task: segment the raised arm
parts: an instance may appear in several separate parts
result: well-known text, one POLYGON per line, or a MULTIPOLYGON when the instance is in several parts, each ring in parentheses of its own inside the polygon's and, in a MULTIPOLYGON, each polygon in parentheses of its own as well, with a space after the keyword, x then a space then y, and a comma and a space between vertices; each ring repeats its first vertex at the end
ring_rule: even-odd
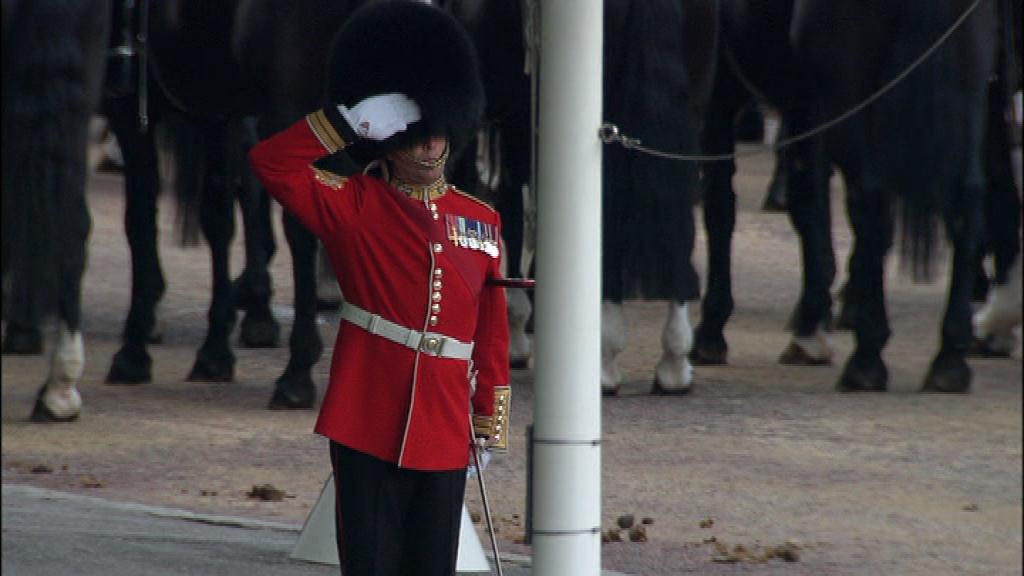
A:
POLYGON ((353 185, 347 178, 318 168, 314 164, 319 158, 359 144, 360 140, 385 140, 420 118, 419 106, 403 94, 384 94, 367 98, 351 108, 344 106, 329 106, 308 115, 288 128, 259 143, 250 151, 249 158, 255 173, 267 189, 287 210, 293 214, 313 233, 320 237, 334 223, 344 217, 343 204, 357 195, 354 191, 344 189, 353 185), (344 190, 343 194, 330 193, 335 190, 344 190))

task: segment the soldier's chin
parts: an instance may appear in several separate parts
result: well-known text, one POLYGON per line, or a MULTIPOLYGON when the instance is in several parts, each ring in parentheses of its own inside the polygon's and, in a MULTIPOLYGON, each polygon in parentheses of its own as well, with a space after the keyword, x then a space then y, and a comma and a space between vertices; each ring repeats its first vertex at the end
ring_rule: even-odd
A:
POLYGON ((431 184, 438 180, 443 175, 444 167, 440 166, 432 168, 428 168, 410 163, 404 166, 404 170, 398 176, 411 184, 420 185, 426 185, 431 184))

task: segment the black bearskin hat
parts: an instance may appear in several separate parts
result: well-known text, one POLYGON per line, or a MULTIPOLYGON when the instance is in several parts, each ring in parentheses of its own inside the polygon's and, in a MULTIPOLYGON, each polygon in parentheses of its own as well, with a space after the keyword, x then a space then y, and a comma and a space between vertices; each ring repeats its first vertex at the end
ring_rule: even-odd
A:
POLYGON ((381 143, 372 143, 373 152, 378 155, 414 144, 432 136, 448 136, 453 153, 471 139, 482 117, 485 99, 474 48, 465 30, 452 16, 438 8, 410 0, 382 0, 372 2, 353 13, 334 40, 328 64, 327 96, 331 104, 341 104, 351 107, 367 97, 387 93, 404 93, 419 105, 423 118, 381 143))

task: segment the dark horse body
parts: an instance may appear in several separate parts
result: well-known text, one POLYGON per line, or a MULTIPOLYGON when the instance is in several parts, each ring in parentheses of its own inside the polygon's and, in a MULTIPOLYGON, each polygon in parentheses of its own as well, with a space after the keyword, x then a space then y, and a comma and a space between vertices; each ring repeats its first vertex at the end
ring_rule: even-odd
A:
MULTIPOLYGON (((603 285, 604 300, 602 382, 607 393, 614 393, 622 379, 614 360, 625 344, 622 300, 636 298, 669 300, 669 316, 663 336, 664 354, 656 369, 655 381, 657 390, 679 393, 689 390, 691 375, 686 357, 691 339, 686 302, 699 296, 699 284, 690 260, 694 239, 692 204, 697 172, 693 165, 652 158, 629 151, 607 147, 604 158, 602 201, 604 205, 603 285)), ((713 77, 718 29, 718 1, 711 0, 682 1, 612 0, 605 1, 604 34, 604 117, 648 145, 693 154, 698 151, 698 134, 713 77)), ((488 100, 488 118, 492 132, 491 142, 498 142, 499 169, 491 168, 488 173, 500 172, 496 204, 503 217, 510 273, 523 272, 515 261, 522 239, 521 187, 529 182, 530 150, 529 78, 524 74, 525 51, 521 26, 523 16, 520 2, 454 2, 448 3, 467 27, 477 43, 488 100)), ((514 359, 516 355, 516 313, 510 309, 514 359)), ((509 293, 510 308, 517 302, 513 294, 509 293)))
MULTIPOLYGON (((149 57, 161 90, 175 108, 185 113, 192 131, 178 151, 187 157, 178 163, 178 178, 195 187, 201 206, 200 224, 213 256, 214 291, 209 314, 210 328, 189 378, 204 380, 230 380, 234 361, 229 342, 236 303, 247 310, 242 339, 252 345, 270 345, 276 338, 276 326, 269 312, 270 280, 266 266, 274 249, 267 196, 249 177, 243 152, 245 145, 281 129, 322 105, 325 67, 329 44, 345 19, 360 2, 236 0, 213 2, 154 2, 149 11, 149 57), (234 291, 228 273, 228 248, 233 232, 233 200, 239 196, 246 221, 247 266, 234 291)), ((284 229, 292 253, 295 296, 295 317, 290 340, 290 360, 271 397, 270 408, 310 408, 317 397, 310 369, 322 354, 322 343, 316 324, 316 241, 289 214, 284 214, 284 229)))
POLYGON ((32 412, 33 420, 71 420, 78 416, 81 400, 76 386, 82 374, 84 355, 81 332, 81 280, 85 266, 87 236, 91 225, 85 196, 86 146, 89 121, 96 108, 104 72, 109 3, 105 1, 3 0, 3 272, 11 288, 4 301, 8 331, 34 330, 44 316, 55 311, 59 321, 58 340, 54 348, 50 373, 32 412))
MULTIPOLYGON (((531 276, 529 237, 526 222, 528 207, 535 206, 535 192, 531 178, 534 147, 531 108, 531 83, 536 55, 527 51, 524 2, 491 2, 476 0, 447 0, 440 4, 467 28, 478 55, 486 97, 486 108, 483 128, 485 157, 483 176, 478 172, 478 142, 471 145, 453 163, 452 183, 492 203, 501 215, 507 277, 531 276)), ((507 288, 506 293, 508 301, 511 343, 510 362, 513 368, 526 368, 532 351, 526 328, 532 309, 532 303, 522 288, 507 288)))
MULTIPOLYGON (((897 205, 901 214, 904 252, 913 262, 915 272, 926 272, 937 236, 933 221, 942 220, 954 250, 948 305, 942 328, 942 346, 925 381, 925 390, 960 392, 969 388, 970 372, 964 358, 971 341, 970 294, 981 223, 984 171, 982 165, 986 84, 995 62, 995 13, 993 2, 981 1, 965 21, 927 60, 873 104, 817 137, 797 142, 786 153, 789 211, 802 243, 804 282, 795 320, 794 341, 782 361, 828 363, 830 351, 821 334, 832 304, 829 292, 835 273, 828 204, 828 161, 836 163, 847 183, 847 208, 856 238, 850 264, 849 295, 857 305, 854 323, 858 344, 839 381, 842 390, 886 390, 888 373, 879 355, 890 334, 884 303, 883 258, 891 245, 897 205)), ((851 109, 911 66, 973 3, 967 0, 941 2, 765 2, 723 1, 723 51, 783 113, 791 134, 801 134, 851 109)), ((729 279, 729 241, 735 221, 735 199, 730 183, 732 164, 710 165, 704 213, 709 237, 709 285, 694 355, 707 362, 724 361, 725 345, 722 329, 732 307, 729 279)), ((740 82, 726 74, 718 79, 716 104, 725 104, 709 113, 705 151, 712 154, 732 152, 731 121, 740 82)))
MULTIPOLYGON (((176 180, 184 240, 194 241, 198 220, 207 236, 213 257, 214 297, 211 304, 209 333, 188 378, 196 380, 231 380, 234 360, 228 341, 234 320, 226 257, 232 231, 232 193, 237 191, 245 200, 255 196, 243 157, 244 126, 233 117, 211 117, 206 108, 190 118, 174 106, 154 79, 166 73, 173 82, 176 68, 156 66, 151 53, 152 39, 145 39, 151 27, 143 25, 142 3, 121 0, 113 2, 106 14, 111 23, 107 71, 101 109, 123 150, 126 204, 125 229, 130 248, 132 277, 131 304, 124 328, 122 346, 114 357, 106 380, 113 384, 135 384, 151 380, 151 361, 146 344, 160 340, 156 309, 167 285, 159 263, 157 235, 157 199, 160 189, 157 132, 163 136, 160 143, 168 145, 181 177, 176 180), (141 123, 144 114, 149 125, 141 123)), ((243 285, 246 309, 240 340, 250 346, 275 345, 278 328, 269 311, 270 281, 265 266, 274 248, 268 222, 247 226, 247 259, 261 264, 247 267, 243 285)), ((5 336, 5 352, 38 353, 39 327, 15 322, 5 336)), ((157 17, 156 44, 164 46, 169 42, 159 25, 166 20, 157 17)), ((206 71, 224 72, 231 64, 206 62, 206 71)), ((244 212, 247 222, 254 220, 251 209, 244 212)), ((158 11, 152 16, 171 16, 169 11, 158 11)), ((189 56, 179 49, 179 56, 189 56)))

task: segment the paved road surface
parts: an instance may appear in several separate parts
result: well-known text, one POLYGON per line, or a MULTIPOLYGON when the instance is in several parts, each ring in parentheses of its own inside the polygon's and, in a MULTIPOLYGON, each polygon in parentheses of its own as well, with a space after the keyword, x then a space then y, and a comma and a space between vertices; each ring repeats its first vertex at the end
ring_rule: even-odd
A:
MULTIPOLYGON (((339 574, 337 567, 289 559, 301 526, 228 516, 200 515, 188 511, 119 502, 20 485, 3 484, 2 572, 6 576, 38 575, 59 576, 161 576, 184 575, 222 576, 322 576, 339 574)), ((510 576, 527 576, 530 572, 527 558, 503 561, 504 573, 510 576)))

